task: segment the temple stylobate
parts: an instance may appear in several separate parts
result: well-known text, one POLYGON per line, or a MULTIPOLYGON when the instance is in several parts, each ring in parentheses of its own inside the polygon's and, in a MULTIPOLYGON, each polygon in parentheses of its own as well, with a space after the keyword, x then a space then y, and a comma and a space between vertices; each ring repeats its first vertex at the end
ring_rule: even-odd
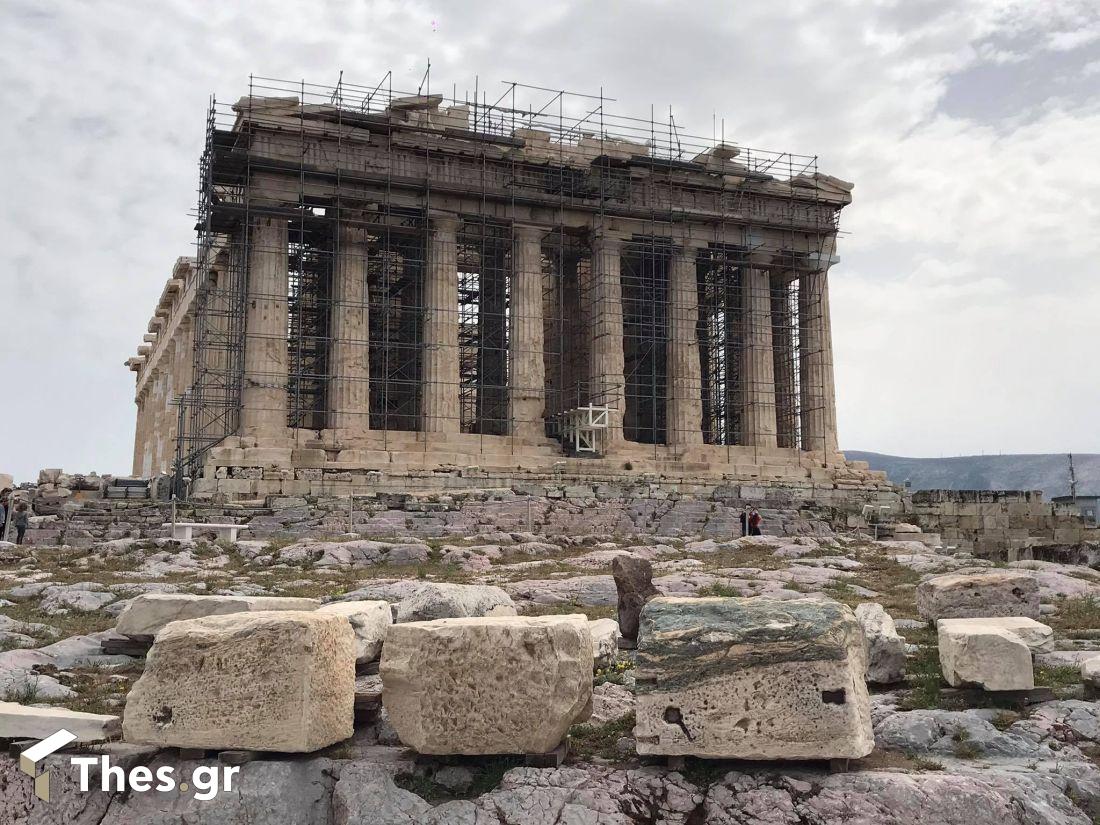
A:
POLYGON ((363 490, 399 476, 407 486, 485 474, 613 475, 651 473, 665 478, 720 479, 873 489, 884 482, 838 453, 828 289, 840 210, 851 201, 851 184, 817 172, 816 158, 758 151, 697 139, 642 121, 589 112, 569 117, 567 95, 553 95, 540 109, 344 87, 290 89, 273 82, 226 107, 214 103, 208 116, 195 256, 178 260, 136 357, 126 363, 137 373, 135 474, 171 473, 195 494, 264 495, 363 490))

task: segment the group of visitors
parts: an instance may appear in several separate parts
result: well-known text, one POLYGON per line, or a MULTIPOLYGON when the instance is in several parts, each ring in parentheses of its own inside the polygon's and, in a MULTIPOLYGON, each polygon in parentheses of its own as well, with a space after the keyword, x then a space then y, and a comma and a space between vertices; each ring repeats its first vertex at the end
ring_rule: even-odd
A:
POLYGON ((16 544, 23 544, 29 521, 29 510, 26 502, 14 499, 12 490, 8 488, 0 492, 0 539, 4 538, 7 534, 9 518, 15 533, 16 544))
POLYGON ((763 522, 762 516, 756 508, 752 507, 753 508, 743 509, 740 515, 741 536, 757 536, 762 535, 761 529, 763 522))

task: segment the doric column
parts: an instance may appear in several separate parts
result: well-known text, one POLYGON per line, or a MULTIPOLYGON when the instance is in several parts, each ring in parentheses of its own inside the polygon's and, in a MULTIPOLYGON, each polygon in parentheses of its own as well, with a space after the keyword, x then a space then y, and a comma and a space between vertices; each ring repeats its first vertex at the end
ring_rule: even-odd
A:
POLYGON ((799 278, 799 330, 802 445, 803 450, 833 452, 838 450, 833 364, 827 276, 828 267, 834 262, 835 235, 825 241, 821 253, 811 256, 811 266, 816 268, 799 278))
POLYGON ((423 344, 422 430, 426 432, 458 432, 460 428, 459 385, 459 348, 458 344, 459 318, 457 256, 457 241, 458 217, 451 215, 432 215, 430 221, 424 291, 425 313, 423 327, 423 344))
POLYGON ((777 431, 773 366, 770 279, 767 270, 748 268, 743 270, 744 344, 742 355, 743 408, 742 429, 745 444, 758 447, 775 447, 777 431))
POLYGON ((244 354, 244 381, 242 390, 241 430, 243 435, 264 439, 285 437, 287 433, 287 414, 288 348, 287 344, 288 282, 288 226, 285 219, 265 217, 252 219, 248 249, 248 270, 244 354))
POLYGON ((332 290, 332 340, 329 393, 331 416, 330 425, 340 442, 352 442, 365 436, 369 428, 369 336, 367 275, 368 235, 366 229, 341 223, 332 290))
POLYGON ((136 412, 134 447, 132 466, 132 475, 141 476, 143 472, 143 463, 145 451, 145 437, 146 425, 145 412, 147 393, 144 384, 142 390, 135 398, 136 412))
POLYGON ((702 444, 702 393, 701 370, 697 332, 698 318, 698 296, 696 258, 696 249, 689 245, 675 251, 670 264, 669 283, 669 311, 667 350, 667 390, 666 441, 669 445, 684 446, 702 444))
POLYGON ((152 429, 150 434, 151 446, 151 474, 162 473, 165 436, 165 414, 167 374, 166 369, 166 362, 167 350, 158 358, 158 366, 152 377, 154 381, 153 402, 153 408, 151 417, 152 429))
POLYGON ((533 226, 516 225, 513 229, 513 238, 509 349, 510 362, 509 391, 511 434, 523 438, 540 439, 545 436, 544 418, 545 408, 544 317, 543 309, 544 297, 541 242, 546 230, 533 226))
POLYGON ((771 275, 771 308, 777 430, 777 447, 797 448, 797 410, 794 341, 794 318, 789 301, 791 273, 781 272, 771 275))
POLYGON ((622 292, 620 275, 622 239, 603 232, 595 232, 592 237, 591 245, 592 263, 589 289, 585 301, 589 319, 589 402, 597 406, 605 406, 611 409, 608 436, 609 443, 623 439, 622 425, 625 408, 625 390, 622 292))

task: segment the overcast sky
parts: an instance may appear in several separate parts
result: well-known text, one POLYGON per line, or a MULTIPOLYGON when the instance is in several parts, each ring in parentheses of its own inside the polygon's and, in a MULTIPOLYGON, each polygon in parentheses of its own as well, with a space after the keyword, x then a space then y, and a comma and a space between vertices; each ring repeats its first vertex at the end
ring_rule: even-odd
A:
POLYGON ((122 363, 136 348, 175 258, 193 251, 192 209, 208 97, 230 101, 246 93, 249 73, 333 84, 342 69, 346 80, 371 85, 392 68, 397 86, 416 87, 430 56, 433 87, 497 87, 505 79, 614 97, 619 113, 646 115, 672 106, 683 129, 709 135, 715 118, 724 119, 726 136, 744 145, 819 155, 821 170, 855 182, 854 203, 842 215, 841 263, 830 272, 841 446, 912 456, 1008 452, 1100 452, 1100 16, 1096 0, 759 0, 668 2, 562 0, 418 3, 160 0, 156 3, 5 0, 0 4, 0 127, 2 182, 0 334, 0 470, 28 480, 44 465, 73 471, 130 472, 134 424, 133 377, 122 363))

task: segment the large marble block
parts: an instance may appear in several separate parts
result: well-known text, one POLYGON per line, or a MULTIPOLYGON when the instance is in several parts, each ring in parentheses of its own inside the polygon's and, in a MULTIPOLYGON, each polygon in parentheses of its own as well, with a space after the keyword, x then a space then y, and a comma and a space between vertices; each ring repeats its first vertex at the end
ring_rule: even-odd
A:
POLYGON ((984 573, 949 574, 933 577, 921 583, 916 592, 918 612, 922 617, 933 620, 953 618, 1022 616, 1037 619, 1040 613, 1040 596, 1038 581, 1027 573, 1010 571, 996 571, 984 573))
POLYGON ((593 649, 587 617, 580 615, 534 617, 477 617, 446 619, 393 625, 388 631, 380 665, 384 704, 391 722, 402 742, 424 754, 518 754, 551 752, 574 723, 588 718, 591 708, 593 649))
POLYGON ((139 638, 153 638, 168 622, 200 618, 207 616, 266 611, 293 610, 316 610, 321 604, 315 599, 292 597, 242 596, 150 593, 141 595, 133 599, 120 614, 116 626, 116 632, 122 635, 139 638))
POLYGON ((822 599, 776 600, 761 598, 656 598, 642 610, 638 652, 636 741, 638 753, 763 760, 790 759, 857 758, 867 755, 874 748, 869 699, 864 679, 865 657, 861 628, 852 612, 845 605, 822 599))
POLYGON ((242 749, 283 752, 310 752, 350 737, 353 731, 356 643, 352 627, 343 615, 295 610, 214 616, 170 623, 159 632, 148 656, 144 672, 128 694, 122 725, 125 740, 164 746, 216 749, 242 749))

